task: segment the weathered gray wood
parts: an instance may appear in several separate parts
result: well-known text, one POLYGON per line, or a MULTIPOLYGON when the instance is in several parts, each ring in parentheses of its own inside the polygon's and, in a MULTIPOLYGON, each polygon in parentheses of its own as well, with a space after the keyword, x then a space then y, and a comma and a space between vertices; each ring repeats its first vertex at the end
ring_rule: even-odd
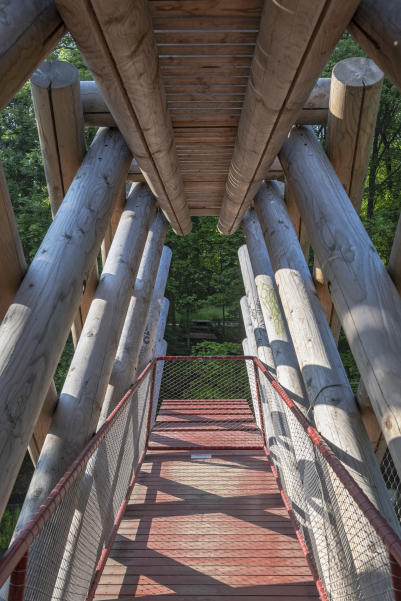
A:
POLYGON ((168 223, 162 212, 158 210, 153 219, 148 236, 124 325, 101 413, 98 425, 100 427, 118 404, 135 379, 142 342, 146 325, 146 318, 148 314, 152 299, 163 252, 165 257, 172 253, 168 248, 164 253, 163 246, 166 234, 168 223))
MULTIPOLYGON (((260 410, 258 400, 255 378, 254 368, 253 361, 245 361, 248 377, 252 400, 253 408, 254 413, 256 422, 260 430, 262 431, 262 417, 260 414, 260 410)), ((241 307, 243 316, 244 324, 246 319, 250 323, 249 309, 246 296, 241 299, 242 304, 241 307), (246 309, 249 311, 247 316, 246 309)), ((242 342, 243 352, 245 356, 253 355, 247 337, 242 342)))
POLYGON ((349 200, 331 165, 313 131, 308 127, 295 127, 284 145, 280 155, 287 179, 292 188, 299 210, 308 230, 315 253, 319 260, 334 303, 374 409, 398 471, 401 475, 401 397, 401 299, 370 239, 349 200), (303 175, 311 168, 307 178, 303 175))
POLYGON ((294 229, 296 233, 307 264, 309 262, 310 242, 308 234, 300 216, 297 206, 288 186, 285 186, 284 191, 284 197, 288 213, 289 213, 294 229))
POLYGON ((145 181, 145 176, 144 176, 135 159, 133 159, 128 172, 127 179, 128 182, 136 182, 145 181))
MULTIPOLYGON (((115 121, 95 81, 81 81, 81 92, 85 127, 91 127, 116 126, 115 121)), ((307 124, 314 125, 323 125, 327 123, 329 103, 330 87, 331 78, 319 78, 316 83, 310 95, 307 99, 297 119, 296 124, 301 125, 307 124)))
MULTIPOLYGON (((151 429, 154 426, 156 419, 157 406, 158 402, 161 384, 162 377, 164 368, 164 361, 158 361, 156 366, 156 370, 152 403, 151 429)), ((166 356, 167 348, 167 343, 163 338, 156 347, 156 345, 154 347, 153 356, 166 356)), ((163 331, 164 333, 167 318, 168 310, 168 306, 167 309, 166 319, 164 322, 164 326, 163 331)), ((158 329, 162 327, 160 319, 159 321, 158 329)), ((156 337, 158 337, 158 333, 156 337)))
POLYGON ((255 209, 249 209, 242 219, 242 224, 256 285, 267 334, 274 361, 278 381, 290 397, 296 402, 300 409, 306 412, 309 408, 309 403, 292 340, 282 308, 281 302, 270 261, 257 215, 255 209))
POLYGON ((220 233, 231 234, 236 230, 244 214, 249 207, 263 179, 314 86, 323 68, 335 47, 358 4, 358 0, 352 0, 328 3, 323 0, 288 0, 278 3, 274 0, 266 0, 264 6, 240 120, 218 226, 220 233))
MULTIPOLYGON (((337 175, 358 215, 361 207, 378 110, 383 79, 383 73, 371 59, 360 57, 344 59, 333 68, 330 98, 330 105, 325 148, 328 157, 337 175)), ((341 323, 330 296, 320 267, 315 258, 314 277, 316 290, 324 308, 334 339, 338 345, 341 323)))
POLYGON ((62 390, 57 408, 38 463, 28 490, 14 534, 14 538, 32 517, 57 483, 92 437, 95 432, 111 372, 129 304, 131 293, 139 267, 151 219, 156 206, 156 199, 146 184, 137 184, 130 194, 100 280, 99 285, 62 390))
POLYGON ((159 319, 155 336, 151 359, 159 356, 162 343, 165 331, 170 303, 169 303, 168 299, 164 297, 162 303, 159 319))
POLYGON ((371 445, 380 466, 387 449, 387 443, 382 432, 380 425, 373 408, 366 389, 362 379, 360 379, 356 397, 356 401, 371 443, 371 445))
POLYGON ((401 76, 400 72, 401 58, 401 8, 397 0, 362 0, 347 27, 348 31, 366 53, 370 56, 401 92, 401 76))
MULTIPOLYGON (((46 61, 35 71, 30 80, 31 90, 44 166, 52 214, 54 218, 86 154, 85 130, 83 121, 82 106, 79 81, 79 71, 75 66, 64 61, 46 61)), ((90 305, 94 297, 98 283, 97 260, 87 283, 82 301, 75 317, 72 329, 73 344, 76 348, 90 305)))
POLYGON ((126 202, 127 196, 127 190, 129 194, 130 186, 122 187, 121 193, 114 210, 101 247, 102 265, 104 266, 115 234, 126 202))
POLYGON ((148 313, 137 365, 135 373, 134 380, 141 374, 151 359, 159 320, 161 311, 168 274, 171 261, 172 252, 168 247, 164 247, 159 267, 151 302, 148 313))
POLYGON ((95 7, 83 0, 56 0, 56 5, 85 60, 120 130, 132 151, 147 181, 176 233, 186 236, 191 230, 191 222, 183 184, 157 51, 152 21, 147 0, 138 0, 133 3, 129 0, 122 0, 117 5, 104 0, 97 0, 95 7))
POLYGON ((52 0, 12 0, 14 1, 1 3, 0 36, 1 43, 0 58, 0 79, 1 83, 0 98, 0 112, 4 109, 30 76, 52 51, 60 39, 68 32, 52 0))
POLYGON ((120 133, 116 130, 106 129, 97 135, 36 255, 0 328, 0 465, 7 465, 8 470, 2 470, 0 477, 0 515, 3 512, 51 382, 98 251, 117 198, 123 185, 131 159, 131 153, 120 133))
MULTIPOLYGON (((262 185, 255 198, 255 205, 269 254, 303 378, 318 430, 355 479, 397 532, 401 530, 359 412, 343 366, 321 305, 314 288, 311 276, 300 247, 283 199, 276 184, 269 182, 262 185)), ((309 169, 304 171, 309 179, 312 173, 309 169)), ((298 203, 302 219, 306 216, 298 203)))
MULTIPOLYGON (((27 270, 27 267, 20 238, 2 165, 0 160, 0 278, 0 324, 10 307, 27 270)), ((57 391, 52 380, 40 414, 37 420, 28 448, 33 464, 36 466, 43 443, 52 419, 58 398, 57 391)))
POLYGON ((387 270, 397 290, 399 295, 401 296, 401 215, 400 217, 397 226, 395 237, 393 243, 389 260, 387 270))

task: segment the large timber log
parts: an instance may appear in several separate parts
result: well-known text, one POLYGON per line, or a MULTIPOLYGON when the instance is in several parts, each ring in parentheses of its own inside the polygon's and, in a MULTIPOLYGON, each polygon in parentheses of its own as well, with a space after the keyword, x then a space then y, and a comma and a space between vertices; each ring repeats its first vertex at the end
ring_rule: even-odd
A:
POLYGON ((399 3, 393 0, 362 0, 347 27, 348 31, 366 53, 370 56, 397 88, 401 93, 401 75, 400 71, 401 59, 401 9, 399 3))
MULTIPOLYGON (((267 408, 268 400, 266 388, 263 381, 261 381, 260 391, 261 399, 261 406, 265 419, 264 419, 260 412, 255 379, 254 367, 252 362, 246 360, 246 366, 251 393, 256 422, 261 432, 263 431, 263 424, 268 415, 268 410, 267 408)), ((244 355, 258 357, 258 350, 247 296, 243 296, 240 301, 240 305, 245 331, 247 338, 242 341, 244 355)))
POLYGON ((156 199, 146 184, 137 184, 130 194, 100 280, 99 285, 63 387, 54 417, 22 508, 14 534, 14 538, 28 522, 66 471, 89 441, 95 432, 108 384, 125 318, 153 213, 156 207, 156 199))
MULTIPOLYGON (((355 57, 343 60, 333 68, 330 98, 330 103, 325 151, 356 212, 360 213, 376 121, 379 107, 383 76, 382 72, 370 58, 355 57)), ((340 335, 341 323, 324 280, 323 274, 317 260, 315 260, 314 271, 315 287, 324 308, 334 338, 337 344, 340 335)))
POLYGON ((14 0, 10 2, 3 2, 1 6, 0 33, 1 46, 0 55, 0 79, 1 83, 0 98, 0 112, 4 109, 37 68, 46 58, 65 34, 67 30, 52 0, 14 0))
POLYGON ((401 299, 370 239, 313 131, 308 127, 295 127, 280 153, 287 180, 293 191, 299 210, 311 237, 311 242, 322 268, 323 274, 355 359, 399 474, 401 474, 401 401, 399 392, 401 388, 401 299), (305 177, 306 169, 314 170, 305 177))
MULTIPOLYGON (((363 489, 396 531, 401 530, 358 409, 335 343, 313 284, 312 278, 300 247, 283 199, 276 183, 270 182, 262 185, 255 198, 255 205, 275 275, 280 295, 303 378, 318 430, 363 489)), ((309 181, 312 172, 303 170, 309 181)), ((303 220, 306 215, 298 204, 303 220)), ((343 190, 349 206, 349 200, 343 190)), ((308 227, 310 221, 304 221, 308 227)))
POLYGON ((131 159, 131 152, 117 129, 105 129, 97 135, 36 255, 0 328, 0 464, 8 467, 0 474, 0 515, 3 512, 30 439, 78 308, 117 198, 121 191, 131 159))
MULTIPOLYGON (((156 370, 154 388, 154 392, 152 402, 152 407, 151 427, 152 429, 156 421, 157 413, 157 409, 160 391, 162 379, 164 368, 164 361, 158 361, 157 363, 156 370)), ((163 339, 159 352, 159 356, 166 356, 167 352, 167 342, 163 339)))
POLYGON ((236 140, 218 225, 219 231, 224 234, 230 234, 234 232, 252 201, 291 127, 295 122, 327 61, 357 6, 358 0, 344 1, 327 3, 323 0, 288 0, 278 3, 274 0, 266 0, 264 5, 236 140))
POLYGON ((309 262, 310 246, 310 240, 305 225, 302 220, 294 199, 292 195, 288 186, 285 186, 284 191, 284 197, 288 213, 289 213, 291 220, 302 250, 307 263, 309 262))
POLYGON ((120 197, 118 199, 114 210, 101 247, 102 263, 103 267, 105 265, 110 248, 115 234, 123 211, 126 203, 127 195, 127 191, 129 195, 129 193, 131 186, 127 186, 122 188, 120 197))
MULTIPOLYGON (((171 254, 170 248, 163 248, 168 223, 162 212, 158 211, 153 218, 131 299, 120 340, 98 425, 100 427, 115 408, 136 378, 138 362, 146 325, 146 318, 148 314, 156 284, 161 263, 167 266, 167 272, 171 254)), ((161 271, 165 273, 165 266, 161 271)))
POLYGON ((399 295, 401 296, 401 215, 400 217, 397 226, 396 232, 393 243, 389 260, 387 270, 396 288, 399 295))
MULTIPOLYGON (((54 218, 86 154, 85 130, 83 122, 82 107, 79 83, 79 71, 75 66, 64 61, 48 61, 43 63, 30 79, 31 89, 50 202, 51 211, 54 218)), ((98 284, 98 277, 97 260, 87 283, 80 307, 75 317, 72 332, 74 347, 76 348, 81 332, 98 284)))
POLYGON ((278 381, 287 393, 305 413, 309 408, 309 403, 292 340, 282 309, 281 302, 270 261, 257 215, 255 209, 249 209, 242 219, 242 224, 261 308, 268 338, 274 361, 278 381))
POLYGON ((191 231, 191 222, 182 179, 159 61, 148 0, 139 0, 133 3, 129 0, 122 0, 116 5, 105 0, 89 3, 84 0, 56 0, 56 6, 73 37, 105 100, 118 127, 126 140, 150 186, 176 233, 184 236, 191 231))
MULTIPOLYGON (((95 81, 81 81, 81 94, 83 107, 84 121, 86 127, 93 127, 116 126, 115 121, 95 81)), ((319 78, 316 83, 311 93, 307 99, 297 119, 296 124, 301 125, 307 124, 314 125, 324 125, 327 123, 329 103, 330 86, 331 78, 319 78)))
MULTIPOLYGON (((0 284, 0 324, 4 318, 10 306, 27 271, 27 267, 7 185, 2 165, 0 160, 0 284)), ((46 435, 52 419, 58 398, 57 391, 52 380, 41 411, 37 420, 28 448, 34 466, 36 466, 46 435)))

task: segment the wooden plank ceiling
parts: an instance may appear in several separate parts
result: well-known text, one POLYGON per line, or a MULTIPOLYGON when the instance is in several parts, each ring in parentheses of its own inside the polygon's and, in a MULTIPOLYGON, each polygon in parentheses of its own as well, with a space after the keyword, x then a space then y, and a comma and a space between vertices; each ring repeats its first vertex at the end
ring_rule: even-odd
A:
POLYGON ((153 20, 159 56, 187 198, 191 215, 219 215, 231 160, 263 6, 263 0, 149 0, 153 20))

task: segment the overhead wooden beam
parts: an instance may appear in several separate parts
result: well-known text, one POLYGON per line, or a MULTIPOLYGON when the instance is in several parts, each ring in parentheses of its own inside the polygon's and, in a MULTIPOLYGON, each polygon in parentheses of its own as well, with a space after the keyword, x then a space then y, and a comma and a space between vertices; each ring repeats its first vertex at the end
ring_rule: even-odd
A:
POLYGON ((73 37, 104 98, 108 105, 116 123, 132 151, 147 181, 176 233, 184 236, 191 231, 191 223, 182 180, 159 62, 151 17, 147 0, 140 0, 133 3, 129 0, 122 0, 116 5, 104 0, 56 0, 56 6, 73 37))
POLYGON ((243 215, 249 207, 263 179, 314 86, 322 70, 357 6, 358 0, 342 0, 338 2, 319 0, 285 0, 279 3, 274 0, 265 0, 262 16, 241 116, 232 160, 218 226, 220 233, 232 234, 240 223, 243 215))
MULTIPOLYGON (((112 412, 136 377, 138 362, 145 330, 147 318, 153 295, 163 252, 164 254, 163 262, 168 267, 171 256, 171 250, 167 248, 163 249, 168 223, 162 212, 158 211, 153 218, 142 258, 123 329, 99 420, 98 428, 102 425, 112 412)), ((162 273, 166 272, 163 266, 162 273)))
MULTIPOLYGON (((318 430, 364 491, 375 504, 393 527, 400 532, 400 527, 360 415, 342 363, 314 287, 312 278, 300 247, 283 199, 276 184, 272 181, 263 184, 255 197, 255 205, 273 268, 280 295, 303 378, 318 430)), ((302 170, 309 182, 311 171, 302 170)), ((303 219, 305 213, 300 210, 303 219)), ((347 511, 344 506, 344 518, 347 511)))
MULTIPOLYGON (((156 199, 146 184, 137 184, 130 194, 119 225, 89 313, 62 390, 57 408, 37 466, 32 478, 14 533, 14 538, 23 529, 89 441, 95 432, 118 346, 133 287, 139 267, 150 224, 156 205, 156 199)), ((59 548, 64 548, 62 540, 59 548)))
POLYGON ((0 53, 0 79, 1 83, 0 96, 0 111, 3 110, 38 67, 52 51, 67 31, 62 19, 55 6, 53 0, 14 0, 10 2, 4 2, 1 6, 0 33, 1 46, 0 53))
MULTIPOLYGON (((86 154, 85 132, 82 113, 82 104, 80 96, 79 71, 75 66, 64 61, 48 61, 43 63, 30 79, 31 89, 50 202, 51 211, 54 218, 86 154)), ((76 348, 90 306, 95 294, 98 282, 97 259, 91 274, 88 280, 83 297, 71 330, 74 346, 76 348)))
MULTIPOLYGON (((27 271, 27 267, 20 239, 2 164, 0 159, 0 323, 2 322, 16 294, 27 271)), ((56 388, 52 380, 41 411, 36 423, 28 448, 33 464, 36 466, 47 432, 51 422, 58 399, 56 388)))
MULTIPOLYGON (((116 126, 116 123, 95 81, 81 81, 80 83, 85 127, 91 127, 116 126)), ((327 123, 329 103, 330 86, 331 78, 319 78, 316 83, 311 93, 304 104, 300 113, 297 118, 297 124, 323 125, 327 123)))
POLYGON ((365 52, 370 56, 401 93, 401 74, 400 70, 401 60, 401 37, 400 8, 397 1, 392 0, 362 0, 359 4, 347 27, 348 31, 365 52))
POLYGON ((315 253, 318 258, 334 304, 388 445, 399 474, 401 474, 401 401, 399 392, 401 388, 401 299, 394 285, 335 172, 311 128, 303 126, 293 128, 280 153, 280 158, 303 220, 307 227, 315 253))
POLYGON ((105 129, 97 135, 81 166, 20 287, 0 327, 0 464, 8 467, 0 472, 0 515, 2 515, 55 371, 96 258, 117 198, 125 181, 132 155, 120 133, 114 129, 105 129))
MULTIPOLYGON (((325 148, 328 157, 356 212, 360 214, 375 127, 379 106, 383 77, 383 73, 371 59, 360 57, 344 59, 333 68, 330 98, 330 105, 325 148)), ((324 280, 323 274, 317 259, 315 259, 314 272, 315 287, 321 301, 334 338, 338 345, 341 323, 324 280)))

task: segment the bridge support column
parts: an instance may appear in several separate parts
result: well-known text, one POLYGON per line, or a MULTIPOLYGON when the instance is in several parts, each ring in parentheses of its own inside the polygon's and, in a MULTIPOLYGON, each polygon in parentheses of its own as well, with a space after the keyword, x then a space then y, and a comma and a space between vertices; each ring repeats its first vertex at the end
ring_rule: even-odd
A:
POLYGON ((281 160, 301 214, 306 224, 314 250, 322 267, 324 277, 330 288, 331 295, 377 417, 398 471, 401 475, 401 402, 399 393, 401 386, 401 299, 366 231, 363 226, 313 131, 308 127, 295 127, 280 152, 281 160), (303 177, 308 169, 308 178, 303 177))
MULTIPOLYGON (((164 367, 164 361, 157 361, 154 389, 154 392, 152 402, 152 407, 151 430, 155 424, 156 418, 157 406, 159 397, 164 367)), ((158 356, 166 356, 168 343, 164 340, 162 340, 160 347, 157 353, 158 356)))
POLYGON ((115 408, 129 387, 135 380, 138 373, 137 367, 146 325, 146 320, 152 300, 153 293, 162 301, 164 294, 164 288, 171 258, 171 251, 167 247, 163 248, 168 223, 162 212, 158 211, 155 215, 150 229, 134 289, 133 291, 118 348, 98 425, 98 429, 115 408), (158 272, 161 268, 160 277, 158 272))
POLYGON ((119 131, 106 129, 100 132, 95 139, 35 257, 0 328, 0 464, 8 467, 0 473, 0 516, 3 512, 50 385, 94 263, 117 197, 125 180, 131 157, 129 150, 119 131))
MULTIPOLYGON (((401 530, 361 418, 348 380, 321 305, 314 288, 311 276, 294 231, 282 197, 275 182, 270 182, 262 185, 255 199, 255 205, 275 274, 277 283, 303 378, 318 430, 324 437, 364 491, 375 504, 396 531, 401 530)), ((301 209, 301 215, 303 219, 305 214, 301 209)))

